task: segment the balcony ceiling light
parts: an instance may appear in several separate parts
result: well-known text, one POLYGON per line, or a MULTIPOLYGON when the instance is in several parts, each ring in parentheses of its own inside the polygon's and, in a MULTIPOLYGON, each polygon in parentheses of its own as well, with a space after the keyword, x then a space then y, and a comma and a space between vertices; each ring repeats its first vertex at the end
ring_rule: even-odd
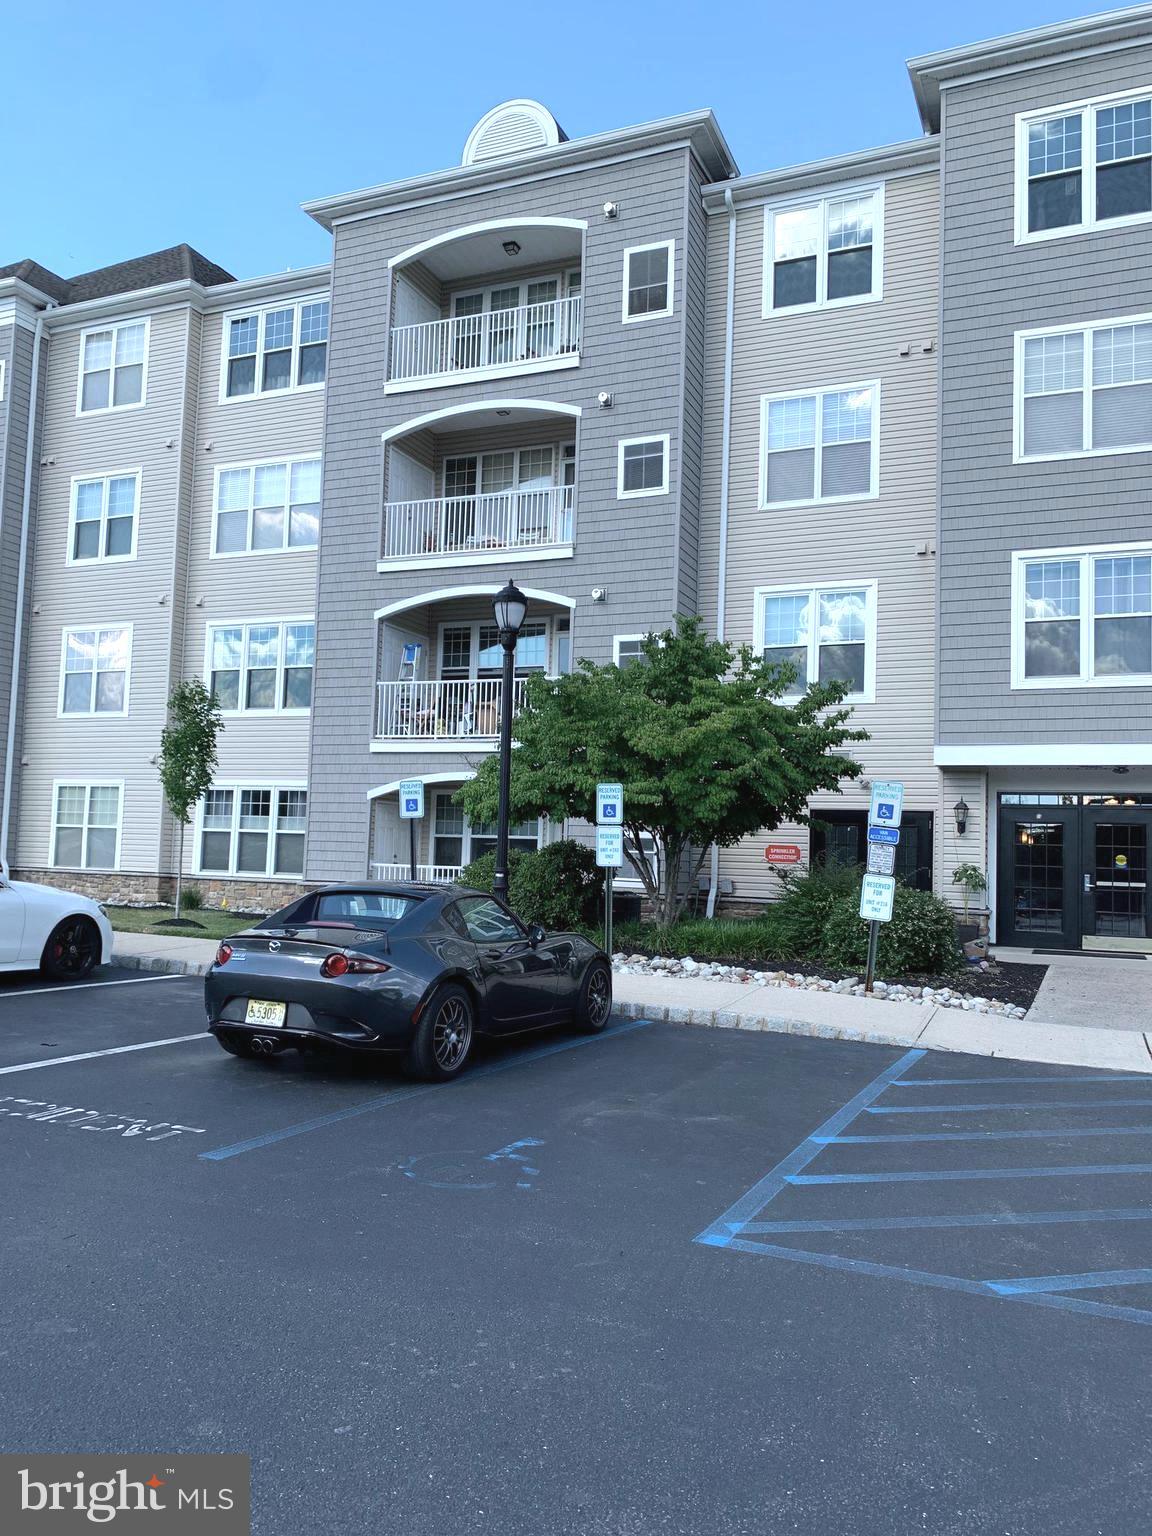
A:
POLYGON ((503 242, 503 250, 508 256, 513 257, 519 254, 521 250, 520 243, 513 239, 503 242))
POLYGON ((511 414, 510 408, 498 408, 496 411, 497 416, 506 417, 511 414))

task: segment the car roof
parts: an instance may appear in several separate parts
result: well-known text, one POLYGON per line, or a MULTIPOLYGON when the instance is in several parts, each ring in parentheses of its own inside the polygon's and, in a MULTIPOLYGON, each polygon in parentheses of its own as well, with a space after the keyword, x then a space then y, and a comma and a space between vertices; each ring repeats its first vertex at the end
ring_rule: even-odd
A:
POLYGON ((365 881, 334 884, 317 888, 312 894, 316 895, 346 893, 366 893, 390 895, 425 901, 439 897, 446 901, 462 896, 478 895, 482 896, 491 894, 466 885, 456 884, 446 885, 442 883, 393 881, 387 882, 365 881))

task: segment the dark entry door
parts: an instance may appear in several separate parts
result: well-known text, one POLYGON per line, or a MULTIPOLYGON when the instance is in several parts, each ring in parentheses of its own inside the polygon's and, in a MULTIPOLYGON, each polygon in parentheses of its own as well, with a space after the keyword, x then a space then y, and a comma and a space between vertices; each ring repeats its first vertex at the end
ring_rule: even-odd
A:
POLYGON ((1056 805, 1014 805, 1001 803, 999 820, 998 921, 998 942, 1040 948, 1079 948, 1081 931, 1080 904, 1081 891, 1080 808, 1056 805))
POLYGON ((1092 938, 1146 941, 1150 936, 1149 888, 1149 815, 1110 808, 1088 809, 1083 810, 1083 933, 1090 948, 1092 938))

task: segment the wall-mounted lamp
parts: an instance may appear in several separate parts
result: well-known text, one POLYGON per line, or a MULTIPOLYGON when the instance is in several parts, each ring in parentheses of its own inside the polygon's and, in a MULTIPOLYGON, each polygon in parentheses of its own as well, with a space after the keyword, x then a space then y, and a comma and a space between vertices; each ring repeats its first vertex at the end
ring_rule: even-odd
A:
POLYGON ((962 798, 956 802, 953 808, 957 832, 961 837, 965 834, 970 813, 970 808, 962 798))
POLYGON ((604 409, 612 407, 614 401, 614 397, 612 393, 607 391, 600 391, 597 396, 597 403, 600 408, 604 409))
POLYGON ((607 601, 607 589, 599 587, 594 587, 591 591, 591 600, 596 603, 601 603, 607 601))
POLYGON ((503 249, 506 255, 513 257, 520 254, 521 248, 520 243, 513 239, 503 242, 503 249))
POLYGON ((616 202, 608 201, 603 204, 603 214, 606 219, 613 219, 617 217, 618 213, 618 205, 616 202))

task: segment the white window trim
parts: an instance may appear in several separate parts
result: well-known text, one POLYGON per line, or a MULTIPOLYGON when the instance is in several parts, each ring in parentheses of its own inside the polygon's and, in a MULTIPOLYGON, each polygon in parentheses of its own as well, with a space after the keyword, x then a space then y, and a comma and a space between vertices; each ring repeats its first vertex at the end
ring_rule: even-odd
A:
MULTIPOLYGON (((758 506, 761 511, 775 512, 811 506, 833 506, 877 499, 880 494, 880 424, 882 387, 879 379, 821 385, 762 396, 760 403, 760 437, 758 483, 758 506), (840 496, 815 496, 796 500, 769 502, 767 498, 768 462, 768 414, 771 403, 864 389, 872 390, 870 485, 869 491, 840 496)), ((817 417, 814 469, 814 485, 820 477, 822 413, 822 405, 817 417)))
POLYGON ((519 301, 515 309, 528 307, 527 288, 534 284, 555 281, 557 285, 557 300, 545 300, 541 303, 560 302, 568 297, 567 286, 571 276, 579 276, 579 268, 560 268, 534 274, 526 277, 509 274, 507 281, 494 281, 481 284, 464 284, 452 290, 449 296, 451 314, 449 318, 458 318, 457 306, 460 299, 482 295, 483 313, 493 312, 489 309, 492 292, 519 287, 519 301))
POLYGON ((1093 676, 1095 597, 1091 558, 1118 555, 1152 556, 1152 539, 1144 542, 1095 545, 1079 545, 1065 548, 1033 549, 1012 552, 1011 665, 1011 690, 1043 690, 1067 688, 1107 689, 1133 687, 1152 687, 1152 674, 1093 676), (1080 673, 1077 677, 1025 677, 1025 568, 1028 563, 1058 560, 1081 561, 1080 673))
MULTIPOLYGON (((438 834, 436 827, 438 801, 443 797, 450 798, 457 791, 446 789, 435 789, 431 797, 431 814, 429 821, 427 854, 429 863, 434 864, 435 847, 437 836, 455 836, 454 832, 438 834)), ((470 819, 465 812, 463 819, 463 829, 461 834, 462 852, 460 868, 465 868, 472 862, 473 856, 471 849, 473 829, 470 819)), ((546 818, 541 817, 536 819, 537 835, 537 851, 545 846, 546 828, 546 818)), ((419 826, 417 831, 419 843, 419 826)))
POLYGON ((620 652, 622 644, 632 644, 641 642, 648 638, 647 633, 639 633, 635 634, 622 634, 613 636, 613 665, 619 668, 620 664, 620 652))
MULTIPOLYGON (((323 458, 320 450, 313 452, 238 461, 217 465, 214 470, 212 515, 210 522, 209 559, 226 560, 257 557, 295 555, 315 558, 318 550, 319 536, 316 545, 293 545, 285 544, 278 548, 253 548, 251 544, 253 507, 250 496, 247 547, 241 550, 220 552, 216 551, 220 477, 226 471, 247 469, 252 471, 265 466, 282 464, 287 466, 289 499, 285 501, 285 538, 288 532, 288 512, 290 505, 291 467, 299 463, 317 462, 323 471, 323 458)), ((321 516, 323 515, 323 488, 321 484, 321 516)))
POLYGON ((82 779, 72 777, 52 780, 51 821, 49 831, 48 868, 84 871, 118 871, 121 860, 121 846, 124 815, 125 780, 108 778, 82 779), (104 788, 114 787, 119 791, 114 862, 111 866, 67 865, 56 864, 58 796, 60 788, 83 788, 86 792, 82 845, 82 859, 88 848, 90 791, 95 788, 104 788))
POLYGON ((141 409, 147 404, 151 333, 151 317, 146 315, 115 319, 86 327, 79 332, 79 348, 77 362, 77 377, 75 417, 88 418, 141 409), (139 324, 144 325, 144 352, 142 364, 141 397, 139 401, 122 405, 111 404, 111 399, 114 383, 116 334, 120 329, 139 324), (110 402, 107 406, 86 410, 82 408, 83 387, 85 375, 84 363, 87 336, 105 331, 113 331, 111 374, 109 384, 110 402))
POLYGON ((6 377, 7 363, 5 359, 0 359, 0 401, 4 401, 6 389, 6 377))
POLYGON ((881 301, 883 297, 885 183, 881 181, 812 190, 768 203, 764 208, 762 276, 762 317, 767 319, 829 309, 837 309, 881 301), (829 202, 866 197, 873 198, 872 290, 867 294, 831 299, 826 298, 827 274, 827 210, 829 202), (811 303, 775 307, 773 302, 774 226, 776 214, 819 204, 821 212, 821 244, 817 256, 817 299, 811 303))
POLYGON ((633 324, 670 316, 674 313, 675 279, 675 240, 665 240, 624 248, 623 256, 622 323, 633 324), (667 285, 667 303, 664 308, 634 315, 628 313, 631 259, 633 255, 663 249, 668 252, 667 285))
POLYGON ((617 482, 617 499, 634 499, 667 495, 669 491, 670 475, 670 433, 650 433, 622 439, 618 443, 617 482), (658 441, 663 444, 663 478, 660 486, 633 490, 624 490, 624 474, 625 452, 626 448, 658 441))
MULTIPOLYGON (((130 697, 133 655, 134 625, 130 622, 121 623, 104 620, 89 622, 72 622, 62 627, 61 636, 57 718, 64 720, 125 720, 130 712, 130 697), (66 673, 67 643, 69 635, 87 630, 97 632, 113 630, 126 631, 128 639, 128 654, 125 674, 123 708, 118 711, 98 711, 93 708, 85 711, 64 711, 66 673)), ((95 683, 93 689, 93 700, 95 696, 95 683)))
POLYGON ((1027 244, 1072 237, 1107 229, 1127 227, 1152 222, 1152 211, 1106 219, 1096 218, 1096 110, 1152 97, 1152 83, 1143 88, 1094 97, 1015 114, 1015 201, 1014 244, 1027 244), (1028 227, 1028 128, 1033 123, 1074 114, 1082 114, 1081 185, 1081 222, 1051 230, 1029 232, 1028 227))
MULTIPOLYGON (((1016 332, 1014 336, 1013 387, 1013 463, 1036 463, 1152 452, 1152 443, 1078 449, 1046 454, 1024 454, 1024 368, 1025 346, 1029 340, 1053 336, 1080 335, 1084 340, 1083 381, 1080 392, 1083 398, 1082 436, 1085 443, 1091 442, 1093 385, 1092 380, 1093 339, 1096 332, 1119 327, 1152 323, 1152 312, 1084 322, 1080 324, 1065 324, 1016 332)), ((1102 388, 1122 386, 1095 386, 1102 388)))
MULTIPOLYGON (((250 779, 213 781, 210 789, 232 791, 233 798, 228 870, 204 869, 201 862, 203 833, 204 798, 197 804, 193 853, 193 873, 204 878, 232 878, 298 884, 305 879, 304 874, 262 873, 237 869, 241 796, 242 791, 268 791, 271 795, 271 806, 266 870, 275 858, 276 818, 279 791, 308 791, 308 783, 302 780, 278 780, 274 783, 250 779)), ((306 858, 308 832, 304 833, 306 858)), ((312 810, 309 796, 308 813, 312 810)))
POLYGON ((143 472, 142 466, 71 476, 66 560, 66 565, 85 567, 134 561, 137 557, 137 544, 141 507, 143 472), (102 551, 107 521, 107 484, 112 478, 134 478, 136 483, 133 517, 131 549, 127 554, 109 556, 102 553, 90 558, 75 557, 76 516, 79 485, 102 481, 105 487, 102 504, 102 514, 100 522, 102 551))
MULTIPOLYGON (((862 693, 851 693, 845 696, 845 704, 872 704, 876 702, 876 655, 877 641, 878 583, 876 579, 854 581, 847 580, 782 583, 754 588, 753 647, 757 657, 762 656, 764 648, 764 598, 779 596, 806 596, 815 605, 818 594, 845 591, 865 591, 867 595, 865 623, 865 685, 862 693)), ((818 678, 818 612, 815 608, 808 644, 809 650, 808 674, 810 683, 818 678)))
POLYGON ((331 293, 324 290, 297 297, 239 308, 225 312, 221 318, 220 351, 219 403, 223 405, 249 404, 264 399, 314 393, 325 389, 327 381, 327 367, 331 346, 331 293), (264 348, 265 318, 268 313, 281 311, 291 307, 294 311, 291 375, 293 381, 297 377, 300 347, 300 312, 303 306, 321 301, 329 302, 329 339, 325 344, 328 349, 326 355, 325 380, 314 384, 290 384, 287 388, 265 391, 260 386, 264 348), (233 321, 248 318, 259 315, 259 327, 256 357, 256 386, 251 393, 233 396, 227 393, 230 327, 233 321))
MULTIPOLYGON (((242 633, 242 658, 240 668, 240 697, 243 697, 245 674, 250 670, 247 666, 247 632, 252 627, 278 625, 280 630, 278 653, 276 693, 277 705, 271 709, 253 709, 242 706, 234 710, 220 709, 224 719, 300 718, 310 716, 311 708, 286 707, 282 705, 284 674, 287 669, 285 659, 285 631, 287 626, 294 624, 312 624, 315 630, 315 616, 310 614, 283 617, 277 616, 211 620, 206 626, 204 678, 205 686, 211 691, 213 668, 212 664, 213 634, 220 629, 240 629, 242 633)), ((315 660, 311 669, 313 673, 313 693, 315 684, 315 660)))
MULTIPOLYGON (((481 679, 478 674, 478 661, 480 650, 479 636, 482 629, 495 627, 494 618, 445 620, 438 623, 435 655, 431 660, 437 676, 426 680, 437 682, 445 681, 472 682, 497 679, 490 672, 489 678, 481 679), (443 643, 445 631, 449 629, 470 629, 469 672, 468 678, 444 678, 442 674, 443 664, 443 643)), ((556 635, 555 620, 567 615, 535 615, 532 620, 545 625, 545 642, 548 664, 542 675, 533 670, 530 675, 554 676, 556 635)))

